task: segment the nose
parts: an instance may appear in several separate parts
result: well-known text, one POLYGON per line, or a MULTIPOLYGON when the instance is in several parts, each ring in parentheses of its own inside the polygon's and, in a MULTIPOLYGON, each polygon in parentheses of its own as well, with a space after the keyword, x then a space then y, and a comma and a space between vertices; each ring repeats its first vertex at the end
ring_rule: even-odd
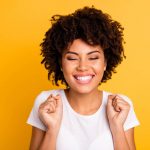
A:
POLYGON ((87 71, 89 67, 88 62, 85 60, 81 59, 78 64, 77 69, 79 71, 87 71))

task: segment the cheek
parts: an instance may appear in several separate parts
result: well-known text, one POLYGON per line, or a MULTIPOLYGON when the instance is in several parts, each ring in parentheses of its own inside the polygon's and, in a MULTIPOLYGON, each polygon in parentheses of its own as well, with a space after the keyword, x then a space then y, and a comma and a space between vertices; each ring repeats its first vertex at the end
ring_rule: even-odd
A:
POLYGON ((103 72, 105 68, 105 63, 103 62, 98 62, 94 64, 93 65, 94 69, 98 72, 103 72))
POLYGON ((75 67, 76 69, 77 63, 77 62, 68 61, 64 59, 62 62, 62 66, 63 70, 69 71, 70 69, 70 71, 74 69, 75 67))
POLYGON ((63 62, 62 65, 63 73, 65 78, 67 81, 66 77, 67 79, 72 73, 74 71, 75 65, 71 63, 65 62, 63 62))

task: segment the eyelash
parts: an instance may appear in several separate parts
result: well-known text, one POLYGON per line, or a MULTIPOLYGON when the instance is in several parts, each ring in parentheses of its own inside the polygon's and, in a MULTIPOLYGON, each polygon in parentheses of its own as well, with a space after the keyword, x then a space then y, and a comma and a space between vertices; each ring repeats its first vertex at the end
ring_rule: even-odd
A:
POLYGON ((78 59, 71 58, 67 58, 67 60, 76 60, 78 59))
POLYGON ((91 60, 95 60, 100 58, 97 57, 92 57, 94 58, 88 58, 91 60))
MULTIPOLYGON (((92 57, 94 58, 89 58, 89 60, 95 60, 100 58, 97 57, 92 57)), ((79 60, 77 59, 71 58, 67 58, 67 60, 73 61, 74 60, 79 60)))

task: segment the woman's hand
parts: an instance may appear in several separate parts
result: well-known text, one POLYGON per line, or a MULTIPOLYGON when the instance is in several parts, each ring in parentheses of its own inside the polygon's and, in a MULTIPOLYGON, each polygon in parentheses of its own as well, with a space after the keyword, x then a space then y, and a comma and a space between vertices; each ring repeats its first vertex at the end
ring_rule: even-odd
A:
POLYGON ((48 131, 54 131, 58 132, 58 131, 60 127, 62 116, 63 110, 63 106, 62 101, 60 95, 53 96, 52 93, 47 99, 47 100, 40 105, 39 110, 39 116, 41 120, 45 125, 46 126, 48 131))
POLYGON ((113 131, 113 129, 122 128, 123 130, 123 125, 127 117, 128 113, 130 109, 130 105, 124 100, 119 96, 117 95, 109 95, 108 98, 107 107, 106 109, 108 110, 106 110, 109 123, 110 127, 113 131))

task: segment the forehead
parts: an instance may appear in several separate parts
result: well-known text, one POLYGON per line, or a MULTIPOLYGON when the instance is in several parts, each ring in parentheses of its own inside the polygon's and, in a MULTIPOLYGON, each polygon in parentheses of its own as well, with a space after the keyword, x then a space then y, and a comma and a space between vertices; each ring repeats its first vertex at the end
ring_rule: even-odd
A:
POLYGON ((73 41, 72 44, 70 44, 68 48, 65 52, 66 52, 70 51, 75 52, 79 54, 93 52, 91 51, 96 51, 103 52, 103 50, 99 45, 93 46, 88 44, 82 40, 81 39, 77 39, 73 41))

